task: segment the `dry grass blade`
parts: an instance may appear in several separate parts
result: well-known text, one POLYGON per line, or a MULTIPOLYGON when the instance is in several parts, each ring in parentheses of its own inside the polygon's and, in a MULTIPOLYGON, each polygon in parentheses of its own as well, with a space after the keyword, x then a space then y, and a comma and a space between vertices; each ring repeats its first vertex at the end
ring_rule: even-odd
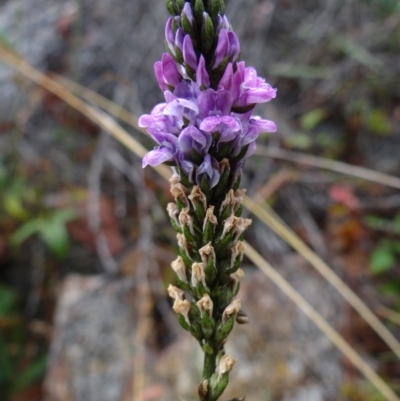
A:
POLYGON ((337 290, 363 318, 379 335, 400 359, 400 343, 376 316, 365 304, 330 268, 325 262, 302 241, 273 211, 269 206, 265 205, 262 207, 247 197, 243 204, 255 215, 266 224, 290 245, 307 260, 309 261, 314 268, 334 286, 337 290))
POLYGON ((248 244, 246 244, 246 256, 265 273, 285 294, 289 298, 301 309, 303 313, 313 321, 316 325, 346 356, 359 370, 381 393, 387 400, 394 401, 399 401, 398 397, 393 391, 372 369, 369 365, 365 363, 355 351, 327 322, 302 296, 295 291, 295 290, 285 279, 248 244))
MULTIPOLYGON (((147 151, 144 147, 133 138, 120 126, 107 115, 90 106, 71 93, 69 90, 59 83, 45 75, 28 64, 24 60, 2 45, 0 45, 0 56, 2 60, 15 69, 35 82, 59 97, 72 107, 79 111, 113 136, 139 157, 142 157, 147 151)), ((265 272, 284 293, 291 299, 300 306, 302 310, 334 343, 364 375, 385 397, 389 401, 400 401, 400 400, 375 372, 367 365, 362 360, 353 348, 336 332, 332 328, 264 259, 249 246, 246 254, 247 254, 260 269, 265 272)), ((155 170, 167 180, 170 176, 170 170, 165 166, 160 166, 155 170)))
POLYGON ((352 165, 345 163, 324 158, 286 150, 274 147, 258 146, 256 152, 256 154, 287 161, 333 171, 343 174, 359 178, 391 187, 393 188, 400 189, 400 179, 396 177, 361 167, 352 165))

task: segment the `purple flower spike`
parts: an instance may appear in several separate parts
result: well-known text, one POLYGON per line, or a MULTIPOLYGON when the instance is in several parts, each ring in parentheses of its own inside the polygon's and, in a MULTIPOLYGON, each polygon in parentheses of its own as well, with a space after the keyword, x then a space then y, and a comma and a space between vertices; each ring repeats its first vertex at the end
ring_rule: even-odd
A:
POLYGON ((215 187, 219 181, 221 175, 220 170, 219 164, 217 160, 208 154, 207 154, 204 159, 203 163, 198 167, 196 175, 196 183, 200 186, 203 179, 205 177, 208 185, 211 188, 215 187))
POLYGON ((229 48, 229 39, 227 31, 225 29, 221 29, 219 36, 217 47, 215 51, 215 59, 213 65, 213 69, 214 69, 218 68, 224 59, 228 56, 229 48))
POLYGON ((142 163, 142 167, 144 168, 149 165, 154 167, 165 162, 173 160, 174 156, 174 154, 172 150, 168 148, 164 147, 159 147, 147 153, 144 157, 142 163))
POLYGON ((196 73, 196 81, 197 85, 201 88, 209 88, 210 84, 210 80, 209 75, 206 69, 205 60, 203 55, 201 55, 196 73))
POLYGON ((196 71, 197 69, 197 57, 193 47, 193 43, 192 40, 189 35, 186 35, 183 42, 183 57, 185 62, 192 70, 196 71))

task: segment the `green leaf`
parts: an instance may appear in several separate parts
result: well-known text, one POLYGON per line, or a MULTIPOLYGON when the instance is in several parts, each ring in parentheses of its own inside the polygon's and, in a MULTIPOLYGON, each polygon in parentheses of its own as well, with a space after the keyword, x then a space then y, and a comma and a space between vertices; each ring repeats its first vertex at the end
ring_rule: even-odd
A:
POLYGON ((0 317, 8 316, 9 314, 13 312, 16 305, 17 299, 17 294, 15 290, 7 286, 3 285, 0 284, 0 317))
POLYGON ((49 248, 59 259, 63 259, 66 257, 69 247, 69 237, 64 221, 60 221, 53 218, 46 221, 44 221, 40 229, 39 234, 40 237, 43 241, 49 248))
POLYGON ((44 222, 42 218, 38 218, 29 221, 20 226, 15 232, 11 235, 10 240, 11 245, 15 247, 19 247, 25 240, 35 234, 39 233, 41 229, 44 222))
POLYGON ((392 249, 387 242, 383 242, 374 250, 370 256, 369 266, 371 271, 375 274, 381 274, 389 270, 396 265, 396 257, 392 249))
POLYGON ((325 110, 321 109, 315 109, 308 112, 301 117, 300 124, 302 129, 306 131, 310 131, 314 129, 326 116, 327 114, 325 110))

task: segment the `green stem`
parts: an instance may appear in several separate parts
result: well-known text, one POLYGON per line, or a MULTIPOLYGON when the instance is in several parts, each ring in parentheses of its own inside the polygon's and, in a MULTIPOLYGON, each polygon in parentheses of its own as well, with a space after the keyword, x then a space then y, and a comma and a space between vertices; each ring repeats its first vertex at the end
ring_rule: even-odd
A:
POLYGON ((215 371, 216 367, 216 361, 217 353, 215 352, 211 354, 205 353, 204 360, 203 375, 203 379, 205 379, 209 380, 211 376, 215 371))

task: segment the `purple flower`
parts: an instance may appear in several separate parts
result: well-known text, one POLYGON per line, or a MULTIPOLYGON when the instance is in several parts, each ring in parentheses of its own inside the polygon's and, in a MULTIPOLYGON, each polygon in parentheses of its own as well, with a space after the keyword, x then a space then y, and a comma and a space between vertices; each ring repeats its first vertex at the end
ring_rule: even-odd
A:
POLYGON ((173 160, 174 156, 174 154, 171 149, 164 147, 159 147, 147 153, 144 157, 142 161, 142 168, 144 168, 148 165, 155 167, 156 166, 165 162, 173 160))
POLYGON ((191 156, 192 150, 194 150, 200 155, 205 156, 209 150, 211 146, 212 142, 212 137, 208 132, 203 132, 197 128, 193 126, 189 126, 183 130, 179 136, 178 141, 178 146, 179 150, 185 157, 190 158, 191 156))
POLYGON ((211 188, 215 187, 218 183, 221 175, 218 161, 214 158, 211 155, 207 154, 204 159, 203 163, 198 167, 196 174, 196 183, 200 186, 204 178, 206 181, 207 185, 211 188))
POLYGON ((183 78, 179 72, 175 62, 171 56, 167 53, 163 54, 161 62, 156 62, 154 67, 155 75, 161 89, 161 90, 165 91, 169 86, 174 87, 178 86, 181 82, 183 78))
POLYGON ((213 69, 214 69, 218 68, 224 59, 228 56, 229 52, 229 38, 226 29, 221 29, 218 40, 217 46, 215 52, 215 57, 213 65, 213 69))
POLYGON ((229 115, 231 111, 233 101, 232 96, 230 92, 225 90, 220 90, 216 91, 212 89, 208 89, 201 92, 198 97, 199 115, 200 120, 212 115, 229 115))
POLYGON ((190 67, 193 71, 196 71, 197 67, 197 57, 194 49, 192 40, 189 35, 184 36, 183 47, 183 58, 186 65, 190 67))
POLYGON ((229 116, 223 116, 219 117, 215 116, 210 116, 201 121, 199 128, 203 131, 211 134, 218 133, 219 135, 218 142, 221 143, 229 142, 235 139, 238 135, 241 130, 241 126, 237 120, 233 117, 229 116))
POLYGON ((203 54, 202 56, 201 54, 196 73, 196 82, 199 87, 205 89, 205 88, 209 88, 210 84, 210 80, 209 75, 206 69, 206 67, 205 60, 203 54))
POLYGON ((194 18, 192 8, 190 4, 190 2, 186 2, 183 8, 182 13, 185 14, 185 15, 189 22, 191 26, 193 26, 194 20, 194 18))

